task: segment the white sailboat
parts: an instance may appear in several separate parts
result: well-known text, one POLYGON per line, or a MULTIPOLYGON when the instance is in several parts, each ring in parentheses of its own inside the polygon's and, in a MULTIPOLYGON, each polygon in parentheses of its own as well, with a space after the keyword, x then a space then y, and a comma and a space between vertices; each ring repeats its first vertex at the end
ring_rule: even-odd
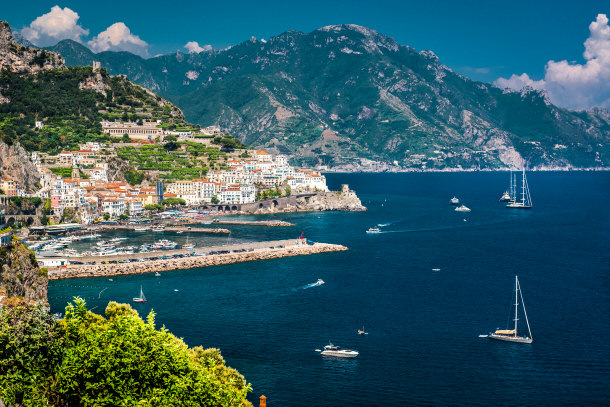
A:
POLYGON ((520 209, 532 209, 532 202, 528 184, 525 173, 525 167, 522 173, 521 201, 517 201, 516 186, 516 182, 514 185, 515 192, 510 203, 506 205, 507 208, 520 209))
POLYGON ((524 343, 532 343, 533 340, 526 311, 520 286, 517 275, 515 278, 515 302, 514 329, 509 329, 503 330, 497 329, 494 333, 489 333, 488 337, 491 339, 513 342, 524 343), (519 298, 521 299, 521 303, 527 326, 529 336, 518 336, 518 314, 519 298))
POLYGON ((142 285, 141 288, 139 297, 134 297, 133 300, 134 302, 139 303, 144 303, 147 301, 142 289, 142 285))
POLYGON ((191 234, 187 234, 187 237, 186 244, 182 246, 182 249, 187 250, 192 250, 196 247, 195 246, 194 244, 189 244, 189 235, 191 234))

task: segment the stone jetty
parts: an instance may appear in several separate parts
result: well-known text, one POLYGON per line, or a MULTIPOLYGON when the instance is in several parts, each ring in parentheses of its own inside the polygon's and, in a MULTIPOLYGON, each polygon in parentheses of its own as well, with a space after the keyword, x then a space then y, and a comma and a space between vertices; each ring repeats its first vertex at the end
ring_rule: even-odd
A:
MULTIPOLYGON (((59 268, 49 268, 48 276, 50 280, 76 278, 105 277, 121 275, 161 272, 182 269, 188 269, 252 261, 296 256, 349 250, 346 246, 324 243, 317 243, 310 245, 299 239, 261 242, 219 246, 193 250, 196 255, 192 257, 140 261, 128 263, 108 264, 102 263, 108 259, 98 257, 96 264, 86 264, 70 265, 59 268)), ((172 252, 157 252, 156 256, 169 254, 172 252)), ((148 253, 149 258, 156 254, 148 253)), ((83 257, 78 260, 88 260, 83 257)))
MULTIPOLYGON (((174 232, 182 231, 183 232, 204 233, 213 234, 228 234, 232 232, 227 229, 215 227, 215 228, 192 227, 186 226, 179 226, 165 226, 164 229, 165 231, 174 232)), ((104 231, 123 230, 135 230, 136 226, 126 225, 112 225, 110 226, 106 225, 99 228, 104 231)))
POLYGON ((219 219, 218 219, 213 221, 212 224, 235 225, 247 225, 258 226, 281 227, 290 227, 295 225, 287 221, 276 220, 264 220, 260 221, 248 220, 219 219))

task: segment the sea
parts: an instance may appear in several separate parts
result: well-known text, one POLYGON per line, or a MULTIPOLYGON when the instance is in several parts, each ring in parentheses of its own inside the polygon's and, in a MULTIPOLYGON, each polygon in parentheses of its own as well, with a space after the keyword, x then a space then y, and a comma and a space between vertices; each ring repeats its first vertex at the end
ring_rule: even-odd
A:
MULTIPOLYGON (((257 406, 260 395, 267 396, 267 406, 544 405, 610 405, 610 172, 528 172, 533 210, 509 210, 498 200, 509 184, 508 172, 473 172, 463 173, 327 174, 328 185, 335 190, 345 183, 355 190, 368 210, 364 212, 312 212, 240 217, 247 219, 275 219, 293 222, 295 227, 230 226, 231 236, 189 235, 199 245, 267 239, 295 238, 302 233, 312 241, 344 244, 349 251, 169 272, 117 277, 52 281, 49 285, 49 300, 53 310, 60 313, 73 296, 83 297, 92 311, 102 313, 109 301, 130 303, 143 317, 154 309, 157 321, 189 345, 219 348, 228 365, 238 369, 254 389, 248 398, 257 406), (519 279, 533 339, 531 344, 502 342, 478 337, 491 331, 513 327, 515 276, 519 279), (326 357, 315 351, 330 343, 360 352, 355 359, 326 357), (456 212, 448 202, 454 196, 471 209, 470 213, 456 212), (139 293, 141 286, 149 302, 141 305, 130 300, 139 293), (370 227, 380 227, 382 234, 366 234, 370 227), (356 334, 363 326, 368 335, 356 334), (325 280, 323 285, 313 286, 318 279, 325 280)), ((167 232, 161 234, 124 232, 109 233, 106 237, 127 236, 129 245, 164 238, 183 243, 188 236, 167 232)), ((519 332, 527 334, 526 321, 520 309, 519 332)))

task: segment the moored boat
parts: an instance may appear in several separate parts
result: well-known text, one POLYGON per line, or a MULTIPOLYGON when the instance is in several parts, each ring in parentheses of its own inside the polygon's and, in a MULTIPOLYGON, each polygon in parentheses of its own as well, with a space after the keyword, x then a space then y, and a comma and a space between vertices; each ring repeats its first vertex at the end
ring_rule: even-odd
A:
POLYGON ((460 202, 458 198, 454 196, 455 197, 451 198, 449 204, 452 205, 459 205, 460 202))
POLYGON ((336 346, 329 342, 329 345, 326 345, 322 351, 318 351, 325 356, 330 356, 348 358, 353 358, 358 356, 360 353, 355 350, 343 349, 338 346, 336 346))
POLYGON ((521 343, 532 343, 533 340, 526 311, 520 286, 517 275, 515 278, 515 300, 514 325, 514 329, 496 329, 496 331, 489 333, 488 338, 497 340, 521 343), (518 336, 518 318, 519 298, 521 299, 521 303, 527 326, 529 336, 522 335, 518 336))
POLYGON ((521 201, 517 201, 516 196, 516 184, 515 187, 515 193, 510 203, 506 205, 507 208, 516 209, 531 209, 533 205, 532 202, 528 184, 525 173, 525 167, 522 173, 521 197, 521 201))

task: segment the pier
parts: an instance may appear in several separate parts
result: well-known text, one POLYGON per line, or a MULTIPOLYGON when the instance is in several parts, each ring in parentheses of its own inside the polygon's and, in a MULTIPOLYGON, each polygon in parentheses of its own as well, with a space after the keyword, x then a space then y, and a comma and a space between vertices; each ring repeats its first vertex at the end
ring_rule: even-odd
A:
POLYGON ((348 250, 346 246, 324 243, 307 244, 301 239, 269 241, 205 247, 188 250, 183 249, 119 255, 69 257, 70 262, 77 261, 84 264, 70 264, 66 266, 49 268, 48 278, 52 280, 59 279, 101 277, 158 272, 205 267, 243 262, 322 253, 348 250), (193 255, 190 257, 159 259, 162 256, 187 255, 193 255))

